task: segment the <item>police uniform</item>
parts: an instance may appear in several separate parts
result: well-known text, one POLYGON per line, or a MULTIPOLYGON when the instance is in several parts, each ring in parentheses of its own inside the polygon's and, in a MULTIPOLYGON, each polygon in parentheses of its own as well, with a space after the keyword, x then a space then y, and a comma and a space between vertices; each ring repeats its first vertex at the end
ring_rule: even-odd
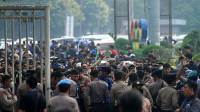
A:
POLYGON ((172 111, 175 110, 178 106, 178 95, 177 90, 170 86, 168 86, 163 88, 159 91, 159 92, 156 100, 157 104, 160 108, 162 111, 170 112, 174 112, 172 111))
POLYGON ((50 99, 48 107, 48 112, 79 112, 79 108, 76 100, 68 95, 66 94, 60 93, 60 94, 50 99))
POLYGON ((111 93, 112 103, 116 106, 117 106, 119 99, 119 98, 123 91, 127 88, 127 84, 122 81, 118 81, 114 83, 111 89, 111 93))
MULTIPOLYGON (((79 112, 79 109, 77 101, 73 98, 71 97, 66 93, 59 93, 58 95, 50 99, 48 106, 48 112, 79 112)), ((72 83, 73 82, 69 79, 64 79, 58 82, 58 87, 61 84, 67 84, 71 85, 72 83)))
POLYGON ((110 100, 109 97, 108 84, 106 82, 99 80, 95 80, 97 81, 92 81, 88 86, 87 90, 86 91, 86 95, 88 99, 87 101, 89 102, 87 103, 90 107, 90 112, 110 112, 108 105, 108 100, 110 100))

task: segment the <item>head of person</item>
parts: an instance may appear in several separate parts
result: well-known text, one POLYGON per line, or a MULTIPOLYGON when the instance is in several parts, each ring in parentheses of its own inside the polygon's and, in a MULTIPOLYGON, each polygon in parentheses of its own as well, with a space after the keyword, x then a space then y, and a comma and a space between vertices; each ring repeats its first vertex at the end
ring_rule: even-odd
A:
POLYGON ((184 85, 184 86, 183 90, 186 97, 192 97, 196 96, 196 91, 197 93, 198 86, 197 82, 188 80, 184 85))
POLYGON ((12 77, 9 75, 3 75, 2 78, 2 84, 4 88, 10 88, 11 87, 12 77))
POLYGON ((128 85, 132 85, 131 84, 139 79, 137 74, 135 73, 131 73, 130 72, 129 77, 128 85))
POLYGON ((65 74, 63 74, 59 71, 54 71, 53 73, 52 71, 51 78, 51 83, 57 84, 58 81, 61 80, 64 75, 65 74))
POLYGON ((60 93, 68 93, 70 89, 71 83, 72 83, 71 80, 67 79, 62 79, 64 80, 60 80, 57 85, 58 89, 60 93))
POLYGON ((171 71, 171 65, 167 63, 166 62, 163 66, 163 74, 165 75, 169 75, 171 71))
POLYGON ((119 112, 142 112, 142 110, 143 102, 141 93, 134 89, 135 90, 130 90, 126 91, 120 96, 119 105, 119 112))
POLYGON ((168 84, 172 86, 176 85, 176 74, 169 74, 171 75, 167 75, 165 79, 167 80, 165 80, 167 84, 168 84))
POLYGON ((30 76, 26 79, 26 83, 27 89, 35 89, 37 86, 37 79, 35 77, 31 76, 30 76))
POLYGON ((105 65, 104 67, 104 65, 100 67, 99 66, 100 78, 107 78, 111 72, 112 71, 110 66, 105 65))
POLYGON ((143 93, 143 89, 142 88, 144 84, 145 83, 141 80, 136 80, 138 81, 134 81, 132 84, 132 88, 137 90, 142 94, 143 93))
POLYGON ((73 81, 77 82, 79 79, 79 74, 77 70, 73 69, 74 70, 70 71, 70 76, 73 81))
POLYGON ((139 70, 138 72, 137 70, 137 74, 140 80, 144 80, 143 79, 145 75, 144 71, 143 70, 139 70))
POLYGON ((162 78, 162 70, 155 70, 154 72, 153 70, 152 76, 154 80, 157 80, 162 78))
POLYGON ((198 79, 198 72, 194 70, 194 71, 189 72, 187 76, 188 80, 195 81, 199 80, 198 79))
POLYGON ((91 79, 93 80, 97 78, 98 78, 99 74, 99 71, 97 70, 92 70, 90 73, 91 79))
POLYGON ((114 77, 115 81, 119 81, 123 79, 124 73, 122 71, 118 70, 117 70, 115 71, 114 72, 114 77))

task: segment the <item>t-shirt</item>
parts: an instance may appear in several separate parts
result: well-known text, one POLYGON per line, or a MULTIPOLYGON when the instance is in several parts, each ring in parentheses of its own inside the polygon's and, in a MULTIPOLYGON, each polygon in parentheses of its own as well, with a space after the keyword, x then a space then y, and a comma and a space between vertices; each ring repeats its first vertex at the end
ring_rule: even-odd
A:
POLYGON ((45 98, 42 94, 42 93, 39 92, 35 89, 32 90, 27 92, 28 93, 24 95, 20 100, 19 105, 19 109, 24 110, 26 112, 43 112, 43 111, 46 107, 46 103, 45 98))

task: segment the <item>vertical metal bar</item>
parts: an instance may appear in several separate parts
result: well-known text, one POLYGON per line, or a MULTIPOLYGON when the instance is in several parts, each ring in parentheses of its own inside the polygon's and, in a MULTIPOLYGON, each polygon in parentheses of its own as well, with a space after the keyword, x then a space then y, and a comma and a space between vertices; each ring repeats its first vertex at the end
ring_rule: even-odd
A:
POLYGON ((129 2, 131 1, 127 0, 127 13, 128 27, 128 38, 131 43, 130 32, 130 6, 129 2))
POLYGON ((12 78, 14 83, 12 89, 13 94, 15 94, 15 80, 14 67, 15 63, 14 56, 15 52, 14 51, 14 19, 12 19, 12 78))
MULTIPOLYGON (((22 52, 21 39, 21 18, 19 18, 19 57, 20 55, 19 64, 19 82, 21 85, 22 81, 22 52)), ((21 16, 21 15, 21 9, 19 13, 20 13, 19 15, 21 16)))
POLYGON ((47 103, 47 105, 50 98, 50 49, 49 45, 50 41, 50 9, 48 6, 45 10, 45 71, 46 83, 45 90, 47 91, 45 91, 47 103))
POLYGON ((117 39, 117 13, 116 0, 114 0, 114 39, 117 39))
POLYGON ((35 11, 33 9, 33 65, 34 71, 36 68, 36 55, 35 42, 35 11))
POLYGON ((8 74, 7 67, 8 69, 8 65, 6 64, 8 64, 7 59, 7 20, 5 20, 4 23, 4 29, 5 27, 4 32, 5 30, 4 34, 5 38, 4 36, 5 40, 4 39, 5 43, 5 58, 4 56, 5 62, 5 74, 8 74))
POLYGON ((171 7, 172 3, 171 2, 173 1, 169 0, 168 0, 169 2, 169 39, 172 45, 172 39, 173 41, 172 36, 172 5, 171 7))
POLYGON ((29 46, 28 41, 29 43, 28 38, 28 17, 26 20, 26 54, 27 52, 26 56, 27 54, 26 59, 27 57, 26 62, 27 66, 26 70, 29 70, 29 46))
POLYGON ((44 64, 43 63, 44 59, 43 61, 44 56, 43 49, 43 32, 42 19, 40 19, 40 56, 41 54, 40 66, 41 70, 40 68, 40 79, 41 81, 40 82, 42 86, 43 89, 43 71, 44 65, 43 67, 44 64))

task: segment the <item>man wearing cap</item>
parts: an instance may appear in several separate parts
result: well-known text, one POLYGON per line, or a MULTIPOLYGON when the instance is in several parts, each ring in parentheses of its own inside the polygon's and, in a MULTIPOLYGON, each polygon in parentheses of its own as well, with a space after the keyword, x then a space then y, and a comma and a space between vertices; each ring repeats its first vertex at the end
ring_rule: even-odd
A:
POLYGON ((59 95, 56 96, 50 99, 48 106, 48 112, 79 112, 79 109, 77 101, 73 98, 69 96, 70 86, 72 82, 70 82, 72 81, 68 79, 64 79, 60 81, 59 81, 57 85, 59 91, 59 95))
POLYGON ((161 89, 160 88, 156 101, 158 106, 160 107, 161 111, 162 112, 173 112, 173 110, 176 110, 178 106, 178 93, 176 89, 174 88, 176 84, 176 75, 168 75, 166 78, 166 80, 168 84, 169 85, 165 87, 161 89))

